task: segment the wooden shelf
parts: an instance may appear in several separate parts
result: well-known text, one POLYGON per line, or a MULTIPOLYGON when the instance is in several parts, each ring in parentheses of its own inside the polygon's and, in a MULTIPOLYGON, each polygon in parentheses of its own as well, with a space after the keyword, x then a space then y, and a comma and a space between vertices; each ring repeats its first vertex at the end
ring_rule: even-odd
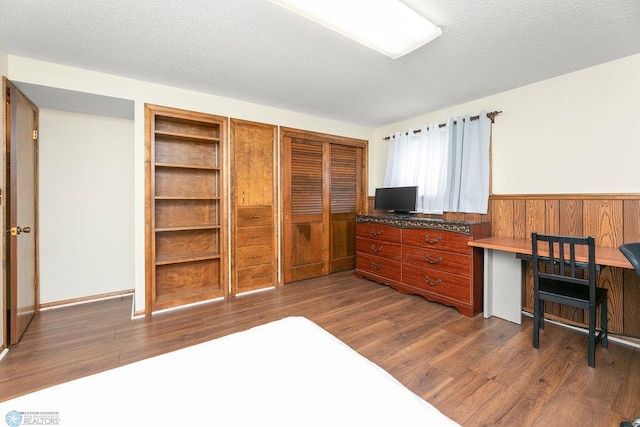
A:
POLYGON ((187 134, 179 133, 164 131, 155 131, 156 139, 158 136, 163 137, 168 137, 174 139, 178 139, 186 141, 194 142, 209 143, 219 143, 221 138, 213 137, 202 136, 187 134))
POLYGON ((208 166, 204 166, 184 164, 173 164, 161 162, 156 162, 154 167, 169 168, 192 169, 205 170, 216 171, 220 171, 220 167, 208 166))
POLYGON ((155 265, 157 266, 174 264, 194 262, 201 261, 209 260, 220 259, 220 254, 211 252, 212 253, 188 254, 184 254, 179 256, 163 257, 156 259, 155 265))
POLYGON ((220 225, 208 224, 201 224, 203 225, 180 226, 156 227, 155 232, 168 232, 180 231, 203 230, 211 230, 220 229, 220 225))
POLYGON ((155 199, 158 200, 220 200, 220 197, 198 196, 156 196, 155 199))

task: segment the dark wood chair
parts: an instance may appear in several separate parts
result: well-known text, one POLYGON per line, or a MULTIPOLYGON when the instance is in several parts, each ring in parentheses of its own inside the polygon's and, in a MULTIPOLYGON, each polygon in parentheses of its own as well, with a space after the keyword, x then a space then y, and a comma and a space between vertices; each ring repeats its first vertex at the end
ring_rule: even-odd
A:
POLYGON ((619 249, 625 256, 630 262, 634 268, 637 274, 640 276, 640 241, 635 243, 629 243, 621 245, 619 249))
POLYGON ((607 289, 596 287, 595 241, 593 237, 574 237, 536 234, 532 234, 532 256, 534 287, 534 305, 533 348, 539 348, 539 330, 544 328, 544 320, 545 300, 588 310, 589 320, 588 343, 588 363, 589 367, 595 367, 595 347, 599 342, 603 348, 608 348, 607 311, 607 289), (599 305, 601 309, 601 330, 596 335, 596 312, 599 305), (588 262, 576 262, 576 253, 588 254, 588 262))
MULTIPOLYGON (((619 246, 619 249, 632 265, 639 276, 640 276, 640 242, 633 243, 629 243, 619 246)), ((636 418, 634 421, 628 422, 621 422, 619 427, 636 427, 640 426, 640 418, 636 418)))

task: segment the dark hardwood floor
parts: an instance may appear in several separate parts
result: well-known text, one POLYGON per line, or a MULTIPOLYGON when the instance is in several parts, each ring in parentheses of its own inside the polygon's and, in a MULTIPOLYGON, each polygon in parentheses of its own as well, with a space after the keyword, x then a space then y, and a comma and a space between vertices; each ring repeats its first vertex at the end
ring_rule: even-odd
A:
POLYGON ((540 349, 532 349, 532 320, 526 317, 520 326, 496 318, 464 317, 454 309, 414 296, 401 294, 387 287, 355 278, 351 271, 290 284, 280 288, 168 312, 131 321, 131 296, 50 310, 38 314, 19 343, 0 362, 0 401, 56 384, 222 336, 273 320, 292 315, 307 317, 389 372, 409 388, 463 426, 619 426, 620 421, 640 417, 640 349, 610 341, 608 349, 597 348, 595 370, 587 366, 586 334, 551 324, 542 331, 540 349))

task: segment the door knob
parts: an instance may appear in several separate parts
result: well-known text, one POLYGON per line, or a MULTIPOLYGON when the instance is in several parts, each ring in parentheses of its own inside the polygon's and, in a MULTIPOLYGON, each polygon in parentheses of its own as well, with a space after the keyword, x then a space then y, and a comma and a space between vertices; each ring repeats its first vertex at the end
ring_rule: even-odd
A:
POLYGON ((24 232, 25 233, 30 233, 31 231, 31 227, 24 227, 24 228, 17 226, 19 227, 12 227, 6 232, 10 232, 11 235, 14 236, 18 235, 24 232))

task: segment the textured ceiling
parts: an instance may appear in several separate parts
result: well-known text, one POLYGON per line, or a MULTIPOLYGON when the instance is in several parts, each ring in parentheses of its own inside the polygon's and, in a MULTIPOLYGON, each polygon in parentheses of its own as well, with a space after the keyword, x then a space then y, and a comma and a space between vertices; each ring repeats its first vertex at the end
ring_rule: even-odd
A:
POLYGON ((53 1, 31 0, 0 0, 0 48, 11 54, 199 91, 367 126, 379 126, 640 52, 640 0, 403 0, 406 4, 441 26, 444 33, 434 41, 403 57, 393 60, 265 0, 75 0, 53 1))

